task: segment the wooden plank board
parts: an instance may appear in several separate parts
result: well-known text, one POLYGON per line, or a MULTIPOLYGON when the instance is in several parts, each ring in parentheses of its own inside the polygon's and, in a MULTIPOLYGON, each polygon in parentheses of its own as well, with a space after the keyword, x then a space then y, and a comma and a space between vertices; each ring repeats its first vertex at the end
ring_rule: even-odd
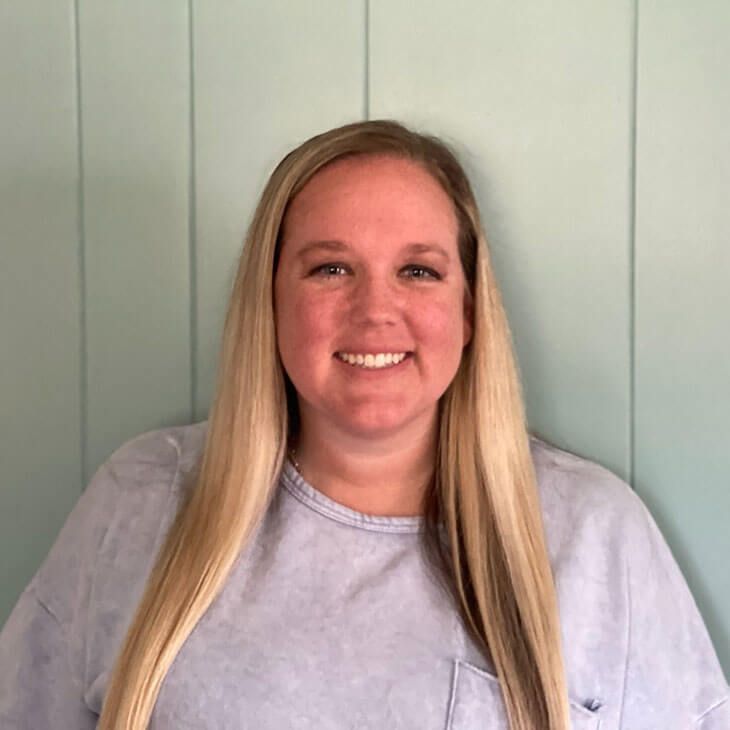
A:
POLYGON ((82 1, 79 7, 81 75, 81 106, 87 346, 87 477, 113 450, 130 437, 154 427, 191 421, 190 284, 189 192, 190 186, 190 86, 189 21, 186 3, 150 3, 143 0, 104 4, 82 1))
POLYGON ((730 43, 730 5, 705 0, 693 4, 642 2, 639 17, 636 260, 636 488, 652 510, 678 558, 707 623, 726 672, 730 677, 730 573, 726 564, 730 549, 730 424, 730 206, 730 43))
POLYGON ((76 117, 76 83, 73 1, 49 4, 40 0, 0 4, 0 85, 4 107, 0 119, 0 364, 1 464, 0 515, 0 626, 50 547, 67 514, 78 497, 81 480, 80 380, 81 354, 79 249, 77 220, 78 160, 76 117))

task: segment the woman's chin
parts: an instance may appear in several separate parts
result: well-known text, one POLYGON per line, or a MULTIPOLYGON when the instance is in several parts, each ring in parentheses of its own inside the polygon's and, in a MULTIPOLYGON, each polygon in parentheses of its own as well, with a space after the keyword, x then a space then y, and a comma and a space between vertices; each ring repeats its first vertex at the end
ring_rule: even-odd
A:
MULTIPOLYGON (((419 418, 418 414, 403 406, 383 408, 381 403, 381 408, 367 408, 347 410, 339 419, 341 430, 345 431, 354 437, 372 439, 388 439, 406 433, 412 429, 419 418)), ((435 403, 432 411, 436 413, 435 403)), ((427 414, 420 414, 421 419, 427 414)))

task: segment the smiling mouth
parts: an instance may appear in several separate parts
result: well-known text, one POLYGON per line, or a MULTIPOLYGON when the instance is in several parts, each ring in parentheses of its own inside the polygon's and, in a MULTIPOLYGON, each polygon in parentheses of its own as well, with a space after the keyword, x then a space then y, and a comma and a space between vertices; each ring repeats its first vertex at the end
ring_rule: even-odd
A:
POLYGON ((334 353, 334 357, 348 365, 366 370, 379 370, 392 368, 396 367, 414 355, 413 351, 405 351, 407 352, 395 353, 362 354, 344 353, 338 352, 334 353))

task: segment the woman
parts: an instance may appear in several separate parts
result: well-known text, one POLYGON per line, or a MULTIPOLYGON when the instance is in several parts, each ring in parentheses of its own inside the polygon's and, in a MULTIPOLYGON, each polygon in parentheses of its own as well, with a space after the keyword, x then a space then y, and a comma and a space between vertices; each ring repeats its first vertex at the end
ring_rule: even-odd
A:
POLYGON ((730 728, 728 687, 693 599, 660 533, 638 497, 611 472, 528 435, 510 336, 470 185, 456 159, 442 143, 391 122, 362 122, 335 129, 307 141, 278 164, 263 193, 246 239, 226 318, 216 396, 208 422, 146 433, 119 448, 95 475, 40 570, 19 600, 0 637, 0 725, 4 727, 143 728, 508 728, 512 730, 730 728))

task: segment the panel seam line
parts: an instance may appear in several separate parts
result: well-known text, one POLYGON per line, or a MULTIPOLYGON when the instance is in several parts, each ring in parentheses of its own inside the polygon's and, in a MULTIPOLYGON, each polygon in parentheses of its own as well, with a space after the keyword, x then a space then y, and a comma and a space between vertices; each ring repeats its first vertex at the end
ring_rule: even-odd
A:
POLYGON ((197 389, 197 372, 196 361, 198 344, 197 339, 198 333, 196 311, 197 289, 196 250, 196 160, 195 98, 194 49, 194 11, 193 0, 188 1, 189 87, 189 168, 188 191, 188 255, 189 277, 189 329, 190 399, 190 414, 192 422, 197 420, 196 413, 197 389))
POLYGON ((79 405, 80 473, 81 477, 80 492, 84 491, 88 478, 86 471, 88 452, 88 356, 86 302, 87 298, 85 249, 86 245, 85 216, 85 200, 84 191, 85 181, 83 151, 82 90, 80 22, 78 0, 74 0, 73 10, 74 15, 76 103, 77 181, 77 255, 79 278, 79 405))
POLYGON ((364 48, 365 52, 364 75, 364 119, 370 120, 370 0, 365 0, 364 48))
POLYGON ((637 147, 638 85, 639 0, 634 0, 633 7, 632 30, 631 118, 630 137, 630 173, 629 236, 629 267, 630 271, 629 294, 629 355, 630 369, 629 402, 629 483, 635 490, 636 412, 636 285, 636 225, 637 193, 637 147))

